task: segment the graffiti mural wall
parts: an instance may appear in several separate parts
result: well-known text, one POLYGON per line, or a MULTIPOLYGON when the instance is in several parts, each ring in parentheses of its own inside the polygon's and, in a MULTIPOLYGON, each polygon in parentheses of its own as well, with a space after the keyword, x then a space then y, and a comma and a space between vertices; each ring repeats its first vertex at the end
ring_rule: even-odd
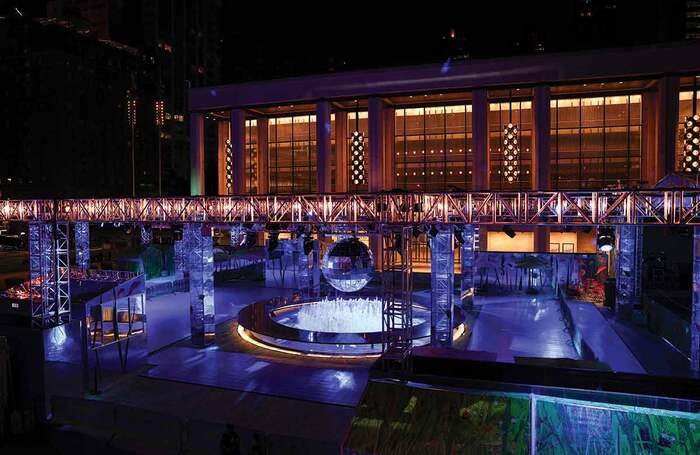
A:
POLYGON ((518 293, 537 294, 554 294, 560 286, 569 296, 602 303, 603 282, 607 276, 607 255, 601 254, 519 253, 479 252, 476 259, 475 283, 478 295, 493 295, 518 293))
POLYGON ((422 384, 389 382, 374 380, 369 382, 361 403, 356 410, 343 450, 345 454, 522 454, 536 453, 548 455, 609 454, 700 454, 700 414, 645 407, 611 404, 611 396, 593 392, 589 401, 532 394, 462 389, 444 389, 422 384))

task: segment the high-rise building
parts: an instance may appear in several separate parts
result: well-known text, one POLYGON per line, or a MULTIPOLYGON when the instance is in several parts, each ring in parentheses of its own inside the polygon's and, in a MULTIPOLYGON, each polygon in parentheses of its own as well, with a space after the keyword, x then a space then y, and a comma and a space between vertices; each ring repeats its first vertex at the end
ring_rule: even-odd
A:
POLYGON ((144 113, 140 100, 137 105, 135 136, 131 137, 127 116, 127 92, 139 100, 149 99, 150 74, 148 61, 137 49, 99 38, 87 28, 69 21, 52 18, 33 19, 18 13, 6 16, 0 25, 0 47, 3 57, 0 61, 0 127, 3 137, 3 164, 0 168, 0 189, 5 197, 29 197, 106 196, 131 194, 131 144, 134 143, 135 168, 138 175, 146 166, 141 158, 150 145, 146 139, 153 129, 139 119, 144 113))
POLYGON ((700 0, 685 0, 685 39, 700 39, 700 0))
MULTIPOLYGON (((137 114, 134 132, 136 169, 136 195, 185 194, 188 190, 188 132, 186 120, 188 87, 219 84, 221 68, 220 35, 221 1, 193 2, 182 0, 113 0, 53 0, 46 2, 46 19, 41 23, 57 25, 76 35, 90 38, 91 43, 104 46, 108 49, 129 49, 132 53, 127 57, 138 63, 138 69, 126 78, 141 86, 132 88, 130 96, 136 97, 137 114)), ((125 181, 130 194, 131 168, 125 169, 125 175, 111 167, 112 177, 125 181)), ((104 115, 124 116, 126 124, 127 97, 125 88, 121 94, 119 111, 104 115)), ((80 92, 77 88, 72 94, 99 102, 102 97, 80 92)), ((44 34, 31 35, 37 46, 53 46, 48 43, 40 43, 44 34)), ((64 50, 69 53, 80 53, 80 44, 72 44, 64 50)), ((125 137, 131 140, 129 124, 113 127, 118 129, 126 128, 125 137)), ((55 100, 56 103, 77 104, 79 100, 55 100)), ((91 64, 77 65, 73 70, 80 71, 91 64)), ((130 152, 129 145, 119 148, 125 150, 130 163, 130 152)), ((26 55, 42 51, 37 49, 21 52, 26 55)), ((112 153, 106 160, 119 156, 112 153)), ((11 110, 12 103, 4 103, 11 110)), ((51 72, 40 77, 51 77, 51 72)), ((64 109, 56 104, 56 110, 64 109)))
POLYGON ((220 84, 221 60, 220 25, 221 21, 221 1, 193 2, 182 0, 123 0, 110 3, 109 19, 111 39, 133 46, 153 59, 158 100, 163 101, 164 121, 160 135, 163 169, 163 194, 186 194, 189 165, 188 152, 188 132, 186 120, 188 87, 220 84))

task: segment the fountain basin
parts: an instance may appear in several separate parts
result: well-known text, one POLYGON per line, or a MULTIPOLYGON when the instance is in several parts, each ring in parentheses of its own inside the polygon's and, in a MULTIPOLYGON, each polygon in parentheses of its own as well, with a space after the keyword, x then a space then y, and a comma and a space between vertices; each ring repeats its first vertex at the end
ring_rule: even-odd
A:
MULTIPOLYGON (((245 307, 239 314, 239 334, 249 341, 265 346, 284 350, 292 353, 329 356, 358 356, 379 355, 382 350, 382 303, 379 298, 364 298, 331 299, 315 300, 291 303, 284 299, 275 299, 259 301, 245 307)), ((430 331, 430 312, 426 307, 414 304, 411 336, 415 345, 425 344, 429 341, 430 331)))

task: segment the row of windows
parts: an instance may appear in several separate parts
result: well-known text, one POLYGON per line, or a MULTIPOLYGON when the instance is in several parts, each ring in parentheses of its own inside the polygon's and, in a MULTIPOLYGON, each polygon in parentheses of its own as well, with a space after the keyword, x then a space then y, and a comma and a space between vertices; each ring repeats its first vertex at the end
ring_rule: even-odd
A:
MULTIPOLYGON (((552 99, 550 114, 551 186, 556 189, 598 188, 619 185, 631 187, 647 183, 642 181, 642 143, 641 94, 552 99)), ((472 105, 464 104, 395 109, 394 144, 391 152, 394 156, 393 187, 413 191, 466 190, 472 188, 473 162, 472 105)), ((267 153, 268 187, 271 193, 309 193, 317 190, 316 115, 305 114, 268 119, 267 150, 258 150, 256 120, 246 121, 246 190, 254 194, 260 186, 257 177, 258 153, 267 153)), ((521 99, 489 104, 488 120, 490 188, 498 190, 528 190, 532 181, 532 141, 533 129, 531 101, 521 99), (514 128, 517 154, 512 155, 503 139, 508 125, 514 128), (510 182, 504 172, 510 164, 517 171, 510 182)), ((344 144, 336 144, 336 114, 331 115, 331 190, 335 192, 344 175, 350 175, 353 168, 350 146, 352 132, 358 130, 364 134, 364 151, 369 150, 367 111, 343 115, 346 120, 344 144), (340 161, 337 147, 343 145, 345 160, 340 161), (343 171, 338 168, 339 163, 347 165, 343 171)), ((677 157, 678 164, 681 157, 683 120, 691 113, 692 92, 681 92, 677 157)), ((361 185, 355 185, 348 177, 346 184, 349 191, 367 191, 367 168, 361 185)), ((365 165, 370 166, 368 154, 365 152, 365 165)))
POLYGON ((551 101, 550 145, 552 153, 552 186, 556 189, 573 189, 598 188, 613 185, 632 187, 642 183, 641 166, 641 95, 636 95, 570 99, 559 99, 551 101))

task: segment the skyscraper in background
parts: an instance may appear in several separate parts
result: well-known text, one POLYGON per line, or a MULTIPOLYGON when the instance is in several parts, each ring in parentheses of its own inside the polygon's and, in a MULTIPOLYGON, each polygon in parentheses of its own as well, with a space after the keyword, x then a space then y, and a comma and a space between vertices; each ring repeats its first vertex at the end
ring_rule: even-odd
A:
MULTIPOLYGON (((19 10, 14 15, 5 15, 0 27, 0 106, 0 132, 3 138, 2 161, 0 168, 0 191, 3 197, 51 197, 127 195, 131 193, 131 162, 129 152, 131 142, 126 111, 126 92, 145 100, 153 84, 149 63, 137 49, 119 43, 97 38, 85 26, 64 19, 27 17, 19 10)), ((139 158, 148 153, 149 141, 133 141, 139 158)), ((148 127, 138 127, 139 136, 149 137, 148 127)), ((142 108, 135 119, 145 115, 142 108)), ((137 169, 142 169, 142 163, 137 162, 137 169)))
POLYGON ((114 40, 135 47, 151 58, 155 65, 157 86, 155 90, 155 98, 164 104, 164 123, 160 136, 163 160, 164 194, 186 194, 188 186, 189 153, 187 120, 185 116, 187 105, 187 89, 192 86, 211 85, 221 83, 221 0, 195 2, 183 0, 119 0, 110 3, 109 19, 110 27, 110 37, 114 40))
POLYGON ((221 0, 198 2, 182 0, 54 0, 9 7, 0 26, 3 32, 3 78, 5 90, 2 104, 7 120, 2 124, 8 146, 5 154, 13 165, 0 172, 0 192, 9 197, 78 196, 85 194, 131 195, 131 119, 135 120, 133 140, 137 195, 158 195, 158 167, 162 161, 162 194, 187 194, 189 161, 187 118, 187 89, 191 86, 219 84, 221 68, 221 0), (47 54, 61 54, 57 59, 66 64, 66 69, 46 66, 47 54), (46 116, 65 123, 58 134, 50 133, 52 122, 46 116), (135 98, 136 116, 127 116, 128 98, 135 98), (157 125, 158 106, 162 106, 162 125, 157 125), (77 176, 97 175, 96 180, 86 181, 77 176), (90 140, 91 129, 103 131, 90 140), (50 167, 40 172, 40 163, 50 163, 50 167), (41 88, 54 87, 48 97, 41 88))
POLYGON ((700 0, 685 0, 685 39, 700 39, 700 0))

